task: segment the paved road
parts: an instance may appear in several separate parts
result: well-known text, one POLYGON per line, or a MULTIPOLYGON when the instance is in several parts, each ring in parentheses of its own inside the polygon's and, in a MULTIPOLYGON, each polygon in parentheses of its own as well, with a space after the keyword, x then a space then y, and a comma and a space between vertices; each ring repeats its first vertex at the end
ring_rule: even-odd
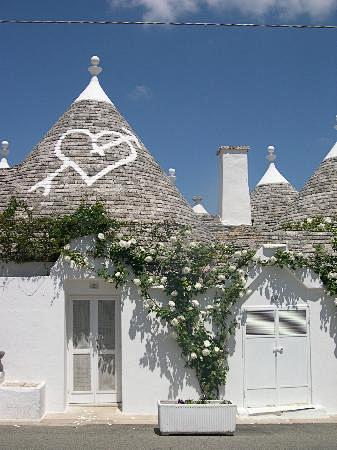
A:
POLYGON ((23 449, 27 450, 34 449, 71 450, 104 449, 123 450, 127 449, 136 450, 159 450, 164 449, 169 450, 173 449, 186 450, 216 450, 227 449, 238 450, 245 449, 250 450, 321 449, 328 450, 337 449, 337 424, 309 424, 297 425, 239 425, 235 436, 160 436, 150 425, 139 425, 135 426, 129 425, 88 425, 75 428, 67 427, 23 426, 19 427, 11 426, 0 426, 0 450, 6 450, 23 449))

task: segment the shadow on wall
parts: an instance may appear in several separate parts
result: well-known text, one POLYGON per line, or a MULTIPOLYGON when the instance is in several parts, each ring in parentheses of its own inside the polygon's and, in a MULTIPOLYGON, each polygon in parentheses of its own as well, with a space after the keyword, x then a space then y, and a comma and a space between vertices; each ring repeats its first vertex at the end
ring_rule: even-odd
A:
POLYGON ((144 354, 139 361, 140 367, 147 368, 152 372, 159 369, 161 378, 166 378, 169 382, 169 390, 167 396, 168 399, 176 399, 186 385, 191 386, 200 394, 200 389, 193 370, 185 367, 185 363, 181 355, 181 351, 174 337, 173 330, 167 327, 164 323, 157 319, 152 314, 148 315, 143 302, 131 287, 127 298, 132 299, 138 298, 138 300, 129 300, 134 303, 134 307, 130 323, 129 334, 131 340, 135 340, 138 334, 141 342, 145 344, 145 350, 144 354))
MULTIPOLYGON (((329 333, 335 344, 335 350, 334 352, 337 359, 337 310, 332 298, 326 295, 322 289, 309 289, 305 286, 287 269, 265 267, 262 269, 255 269, 257 277, 248 288, 254 292, 258 292, 262 298, 267 300, 266 304, 270 304, 280 308, 283 307, 296 307, 297 304, 311 302, 320 302, 321 308, 320 315, 321 329, 329 333)), ((233 309, 233 315, 237 320, 237 329, 239 329, 245 324, 246 318, 246 314, 241 310, 248 298, 248 295, 235 305, 233 309)), ((233 356, 236 345, 235 335, 230 337, 228 347, 228 354, 233 356)))

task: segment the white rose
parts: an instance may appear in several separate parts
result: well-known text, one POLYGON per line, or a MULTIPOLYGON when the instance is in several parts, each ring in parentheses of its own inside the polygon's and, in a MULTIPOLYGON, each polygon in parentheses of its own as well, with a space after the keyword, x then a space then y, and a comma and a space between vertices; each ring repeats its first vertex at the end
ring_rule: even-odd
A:
POLYGON ((182 273, 185 275, 190 273, 191 271, 192 270, 188 267, 184 267, 182 270, 182 273))
POLYGON ((323 230, 325 230, 325 225, 322 223, 318 225, 318 229, 323 230))
POLYGON ((220 281, 224 281, 226 278, 226 276, 222 274, 219 274, 218 277, 219 282, 220 281))
POLYGON ((152 256, 146 256, 145 258, 145 262, 149 263, 153 261, 153 260, 152 256))
POLYGON ((212 310, 213 308, 213 306, 211 305, 207 305, 206 308, 208 310, 212 310))
POLYGON ((179 322, 176 318, 173 318, 171 321, 171 325, 176 326, 180 323, 179 322))
POLYGON ((219 347, 215 346, 214 348, 214 352, 217 353, 219 353, 220 349, 219 347))
POLYGON ((169 307, 171 308, 175 308, 175 306, 176 306, 174 301, 170 300, 168 303, 169 307))
POLYGON ((105 235, 102 233, 98 233, 97 237, 98 237, 99 240, 104 240, 105 239, 105 235))
POLYGON ((210 350, 206 348, 202 350, 202 354, 203 356, 207 356, 210 355, 210 350))
POLYGON ((185 230, 185 235, 187 236, 191 235, 191 231, 188 229, 185 230))
POLYGON ((133 283, 137 286, 139 286, 141 284, 141 280, 136 278, 133 280, 133 283))
POLYGON ((326 217, 325 220, 326 223, 330 224, 332 221, 333 220, 329 217, 326 217))
POLYGON ((207 348, 211 346, 211 342, 209 340, 205 340, 203 343, 204 347, 207 348))
POLYGON ((236 270, 236 266, 234 265, 230 265, 228 269, 229 272, 234 272, 236 270))
POLYGON ((199 282, 197 282, 194 286, 196 290, 201 290, 202 288, 202 284, 199 282))
POLYGON ((161 278, 161 283, 164 284, 165 284, 167 280, 167 276, 166 278, 165 276, 161 278))
POLYGON ((70 250, 70 245, 68 244, 64 246, 65 251, 66 250, 70 250))
POLYGON ((123 233, 120 232, 116 234, 117 239, 121 240, 123 236, 123 233))
POLYGON ((247 295, 251 295, 252 293, 252 289, 249 289, 246 291, 247 295))
POLYGON ((185 317, 182 315, 181 315, 176 318, 180 321, 185 321, 185 317))
POLYGON ((127 244, 128 243, 124 240, 120 240, 119 242, 119 246, 122 248, 126 248, 127 244))
POLYGON ((313 219, 312 218, 308 218, 307 221, 307 223, 310 223, 308 224, 312 223, 313 219))
POLYGON ((189 242, 191 243, 189 244, 191 248, 195 248, 197 245, 197 243, 192 241, 193 242, 189 242))
POLYGON ((234 254, 234 256, 238 257, 241 256, 241 251, 235 251, 234 254))
POLYGON ((69 255, 65 255, 64 258, 65 261, 70 262, 71 261, 71 257, 69 255))
POLYGON ((154 249, 150 249, 149 252, 151 255, 155 255, 156 254, 156 250, 154 249))
POLYGON ((129 242, 134 245, 138 242, 135 240, 137 239, 133 238, 132 239, 131 238, 129 242))
POLYGON ((246 256, 248 252, 246 251, 248 250, 242 250, 242 255, 245 256, 246 256))
POLYGON ((207 316, 205 315, 207 314, 206 311, 203 310, 201 311, 200 312, 201 317, 207 316))
POLYGON ((175 290, 171 292, 171 296, 173 297, 177 297, 178 296, 178 292, 175 290))
POLYGON ((121 276, 121 273, 119 272, 117 272, 113 275, 118 278, 121 276))
POLYGON ((190 355, 190 358, 193 360, 197 359, 197 354, 194 352, 193 351, 190 355))
POLYGON ((199 306, 199 302, 196 300, 192 300, 191 302, 194 307, 198 307, 199 306))
POLYGON ((171 236, 170 239, 171 242, 176 242, 177 241, 177 237, 175 236, 171 236))
POLYGON ((192 288, 189 284, 187 287, 186 285, 186 290, 189 291, 191 291, 192 288))
POLYGON ((243 298, 244 297, 244 293, 242 292, 239 293, 239 298, 243 298))

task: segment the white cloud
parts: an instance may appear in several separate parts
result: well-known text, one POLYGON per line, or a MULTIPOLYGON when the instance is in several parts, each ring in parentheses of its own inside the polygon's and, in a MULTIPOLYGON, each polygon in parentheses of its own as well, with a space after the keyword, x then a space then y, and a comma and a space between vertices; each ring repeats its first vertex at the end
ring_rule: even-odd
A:
POLYGON ((149 87, 148 87, 144 85, 138 85, 130 92, 129 96, 131 99, 136 100, 151 98, 152 96, 152 92, 149 87))
POLYGON ((108 0, 112 6, 128 7, 141 7, 144 11, 144 19, 174 20, 188 13, 196 13, 206 6, 209 10, 228 11, 239 11, 245 15, 251 15, 262 16, 271 13, 279 15, 281 17, 295 17, 301 15, 306 15, 316 19, 320 19, 326 17, 337 10, 337 0, 108 0))

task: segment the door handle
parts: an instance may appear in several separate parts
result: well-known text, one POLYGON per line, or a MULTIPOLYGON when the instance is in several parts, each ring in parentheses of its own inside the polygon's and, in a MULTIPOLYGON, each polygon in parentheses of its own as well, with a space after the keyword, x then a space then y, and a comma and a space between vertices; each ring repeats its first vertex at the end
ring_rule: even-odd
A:
POLYGON ((279 353, 283 353, 284 348, 281 346, 277 347, 276 346, 273 350, 273 351, 275 354, 279 352, 279 353))

